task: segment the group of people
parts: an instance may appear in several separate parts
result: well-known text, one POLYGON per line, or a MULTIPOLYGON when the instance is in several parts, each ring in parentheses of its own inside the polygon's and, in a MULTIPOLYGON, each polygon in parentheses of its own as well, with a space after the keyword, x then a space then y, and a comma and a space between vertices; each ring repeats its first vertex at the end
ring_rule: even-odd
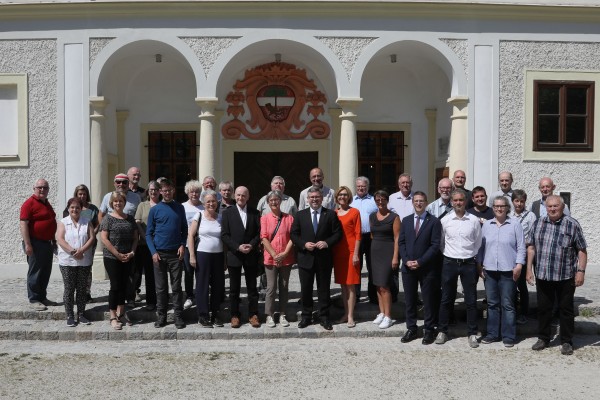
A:
POLYGON ((157 313, 156 328, 166 326, 170 279, 175 325, 178 329, 186 327, 181 312, 195 303, 199 323, 205 327, 225 325, 219 309, 225 297, 225 270, 229 275, 229 307, 231 328, 241 327, 240 299, 242 270, 248 297, 248 324, 260 328, 258 278, 266 279, 265 320, 267 327, 290 326, 287 316, 288 288, 292 267, 297 264, 301 291, 300 330, 317 321, 325 330, 332 330, 330 315, 331 275, 340 286, 344 313, 337 323, 355 327, 354 309, 361 295, 361 271, 365 262, 368 275, 367 297, 380 308, 373 322, 383 330, 393 325, 391 305, 396 300, 401 276, 405 295, 406 331, 401 341, 407 343, 417 338, 417 311, 421 301, 424 309, 423 344, 446 343, 460 277, 465 299, 469 346, 501 341, 509 348, 516 342, 516 324, 527 321, 529 295, 526 285, 537 283, 539 336, 533 350, 540 350, 548 346, 554 309, 559 309, 561 353, 571 355, 574 324, 574 288, 583 284, 587 258, 586 243, 577 220, 571 218, 562 198, 553 194, 554 184, 550 178, 542 178, 539 185, 542 198, 526 210, 526 192, 512 188, 512 174, 503 171, 499 176, 500 189, 489 198, 483 186, 465 190, 466 173, 459 170, 438 182, 439 198, 429 204, 425 192, 412 190, 412 177, 403 173, 398 180, 399 191, 392 194, 379 190, 370 195, 368 177, 357 177, 355 191, 345 185, 335 190, 324 185, 324 174, 320 168, 312 168, 309 177, 311 185, 301 192, 298 203, 285 194, 285 179, 277 175, 271 180, 271 190, 259 200, 257 210, 248 206, 249 189, 224 181, 218 185, 213 177, 188 182, 184 188, 189 200, 181 205, 174 200, 175 184, 165 177, 149 182, 147 191, 139 186, 140 170, 133 166, 127 173, 114 176, 115 191, 106 194, 99 209, 91 204, 88 188, 80 184, 67 202, 64 218, 58 221, 47 199, 49 183, 41 178, 35 183, 33 196, 22 205, 20 228, 29 265, 28 294, 32 308, 41 311, 54 304, 45 295, 51 269, 53 244, 56 239, 59 265, 65 282, 64 301, 68 326, 90 323, 83 315, 90 291, 95 236, 99 232, 103 248, 104 264, 110 280, 109 303, 111 326, 117 330, 131 323, 125 312, 126 303, 140 300, 141 275, 145 275, 146 308, 157 313), (476 287, 479 276, 484 280, 488 313, 486 335, 478 340, 476 287), (318 308, 313 322, 313 287, 316 279, 318 308))

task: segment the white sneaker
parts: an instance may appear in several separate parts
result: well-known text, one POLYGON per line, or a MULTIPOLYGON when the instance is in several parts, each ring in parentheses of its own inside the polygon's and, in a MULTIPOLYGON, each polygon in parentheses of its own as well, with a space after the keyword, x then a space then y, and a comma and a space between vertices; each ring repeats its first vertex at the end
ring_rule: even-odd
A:
POLYGON ((183 307, 184 309, 188 309, 191 308, 193 303, 191 299, 187 299, 184 304, 183 307))
POLYGON ((373 324, 380 325, 384 318, 385 317, 383 313, 379 313, 376 318, 372 322, 373 324))
POLYGON ((290 325, 286 318, 287 317, 283 314, 281 314, 279 320, 281 326, 284 327, 288 327, 290 325))
POLYGON ((386 329, 393 325, 393 322, 389 317, 385 316, 379 326, 380 329, 386 329))
POLYGON ((274 328, 276 325, 274 320, 272 316, 267 316, 266 321, 266 325, 270 328, 274 328))

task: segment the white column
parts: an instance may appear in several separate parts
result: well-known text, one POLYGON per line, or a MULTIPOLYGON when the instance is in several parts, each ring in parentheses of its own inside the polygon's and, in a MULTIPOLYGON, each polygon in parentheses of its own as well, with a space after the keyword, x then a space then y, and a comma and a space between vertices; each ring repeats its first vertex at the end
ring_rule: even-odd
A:
POLYGON ((338 173, 340 186, 344 185, 349 187, 354 188, 358 170, 358 155, 357 146, 356 123, 357 116, 356 111, 362 102, 361 98, 344 99, 340 98, 336 102, 343 108, 340 117, 341 122, 340 137, 339 162, 339 168, 338 173))
POLYGON ((215 176, 216 167, 215 162, 215 117, 214 112, 219 100, 216 98, 196 98, 195 100, 197 105, 201 108, 201 112, 199 116, 200 122, 200 142, 198 164, 198 178, 201 182, 206 175, 215 176))
MULTIPOLYGON (((90 121, 91 119, 90 140, 90 161, 91 183, 90 187, 92 203, 99 207, 103 197, 107 190, 106 183, 107 179, 106 158, 106 152, 104 142, 104 130, 105 120, 104 111, 108 101, 103 97, 92 97, 89 99, 91 108, 90 121)), ((106 273, 102 261, 102 244, 98 237, 98 244, 94 258, 94 263, 92 269, 92 275, 94 279, 107 279, 106 273)))
POLYGON ((466 171, 468 170, 468 108, 469 98, 465 96, 456 96, 448 99, 448 103, 452 105, 453 111, 451 118, 451 128, 449 150, 449 176, 452 176, 454 172, 459 169, 466 171))

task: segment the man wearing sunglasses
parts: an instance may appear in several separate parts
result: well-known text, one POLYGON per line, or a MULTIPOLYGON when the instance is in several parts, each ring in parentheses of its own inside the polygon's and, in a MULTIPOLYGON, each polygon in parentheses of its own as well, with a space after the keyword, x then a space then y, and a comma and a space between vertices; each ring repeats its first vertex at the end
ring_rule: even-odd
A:
POLYGON ((45 311, 49 305, 57 305, 46 298, 47 290, 52 268, 54 239, 57 226, 55 212, 48 201, 49 185, 45 179, 38 179, 33 188, 33 195, 23 203, 20 212, 20 230, 23 241, 23 248, 27 256, 28 267, 27 280, 28 296, 31 308, 36 311, 45 311))
MULTIPOLYGON (((129 185, 129 180, 127 175, 123 173, 119 173, 114 178, 115 191, 122 193, 126 196, 126 204, 124 210, 125 213, 134 217, 138 206, 142 200, 139 195, 130 190, 129 185)), ((100 223, 105 215, 113 211, 110 207, 109 202, 112 192, 108 192, 104 197, 100 206, 98 218, 100 223)))

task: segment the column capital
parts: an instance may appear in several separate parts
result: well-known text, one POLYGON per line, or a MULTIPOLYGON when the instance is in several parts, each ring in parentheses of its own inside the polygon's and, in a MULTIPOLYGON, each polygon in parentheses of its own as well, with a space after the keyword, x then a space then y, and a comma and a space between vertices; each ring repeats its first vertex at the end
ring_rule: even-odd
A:
POLYGON ((92 108, 90 118, 94 119, 95 118, 104 118, 104 112, 105 108, 109 102, 104 96, 99 96, 97 97, 90 97, 89 100, 91 108, 92 108))
POLYGON ((199 116, 200 119, 214 117, 214 111, 219 102, 218 98, 214 97, 198 97, 194 99, 196 103, 200 108, 201 112, 199 116))
POLYGON ((437 109, 425 109, 425 111, 424 113, 427 119, 430 120, 435 119, 437 116, 437 109))
POLYGON ((467 107, 470 99, 466 96, 453 96, 446 101, 453 106, 453 111, 451 119, 467 119, 468 113, 467 107))
POLYGON ((116 113, 116 117, 118 122, 122 122, 126 120, 129 116, 130 115, 130 111, 128 110, 117 110, 116 113))
POLYGON ((342 107, 342 110, 340 118, 350 118, 356 116, 356 111, 362 103, 363 99, 361 98, 347 98, 341 97, 336 100, 336 103, 342 107))

